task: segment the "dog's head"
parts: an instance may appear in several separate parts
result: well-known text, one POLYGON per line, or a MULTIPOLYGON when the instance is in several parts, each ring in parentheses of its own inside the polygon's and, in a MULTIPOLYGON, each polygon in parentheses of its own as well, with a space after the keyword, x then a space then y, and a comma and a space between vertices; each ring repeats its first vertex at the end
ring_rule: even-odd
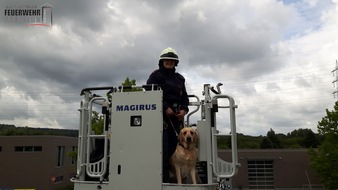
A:
POLYGON ((198 142, 198 137, 197 132, 194 128, 190 127, 184 127, 180 132, 180 133, 178 137, 178 139, 179 143, 184 144, 182 143, 191 144, 197 144, 198 142))

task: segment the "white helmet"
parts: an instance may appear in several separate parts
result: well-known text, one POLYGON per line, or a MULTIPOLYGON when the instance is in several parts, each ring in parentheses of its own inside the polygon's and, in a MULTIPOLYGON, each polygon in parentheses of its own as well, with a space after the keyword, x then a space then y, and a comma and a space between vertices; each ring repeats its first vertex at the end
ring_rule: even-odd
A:
POLYGON ((176 67, 179 61, 179 58, 177 54, 176 50, 172 49, 174 48, 169 47, 165 49, 161 52, 161 54, 159 60, 160 63, 162 59, 163 60, 175 60, 176 64, 176 67))

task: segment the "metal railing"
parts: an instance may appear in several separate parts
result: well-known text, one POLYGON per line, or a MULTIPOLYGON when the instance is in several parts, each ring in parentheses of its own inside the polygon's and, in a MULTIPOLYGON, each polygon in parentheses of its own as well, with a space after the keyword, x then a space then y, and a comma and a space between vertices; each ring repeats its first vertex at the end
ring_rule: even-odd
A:
POLYGON ((216 94, 212 99, 212 102, 214 102, 221 98, 230 100, 229 101, 229 106, 218 106, 218 108, 229 108, 230 112, 230 131, 231 129, 230 135, 222 135, 218 134, 218 130, 214 126, 212 129, 212 145, 213 165, 213 169, 214 175, 215 175, 219 178, 229 178, 234 176, 237 172, 237 167, 239 167, 237 151, 237 143, 236 122, 235 111, 236 107, 235 102, 233 98, 229 96, 220 94, 216 94), (220 136, 230 136, 231 138, 231 146, 232 158, 232 162, 228 162, 221 159, 218 156, 217 137, 219 137, 220 136))
MULTIPOLYGON (((86 153, 87 151, 86 161, 85 165, 87 166, 86 168, 86 172, 88 176, 95 178, 100 178, 101 182, 103 180, 103 176, 104 176, 107 170, 108 150, 108 134, 106 129, 105 131, 105 127, 103 124, 103 133, 101 134, 92 134, 92 112, 93 105, 94 103, 102 105, 106 103, 108 101, 107 98, 103 97, 93 97, 89 102, 88 122, 87 137, 87 146, 86 153), (95 150, 95 143, 97 139, 103 139, 104 143, 103 148, 103 156, 100 160, 93 162, 90 161, 91 152, 95 150), (98 103, 98 101, 102 101, 102 103, 98 103)), ((104 115, 104 123, 106 123, 106 118, 104 115)))

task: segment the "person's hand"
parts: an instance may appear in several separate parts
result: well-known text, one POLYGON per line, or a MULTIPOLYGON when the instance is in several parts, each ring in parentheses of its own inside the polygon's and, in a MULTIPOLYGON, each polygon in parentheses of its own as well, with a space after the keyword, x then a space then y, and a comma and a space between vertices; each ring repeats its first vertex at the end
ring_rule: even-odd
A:
POLYGON ((177 117, 179 121, 183 120, 186 113, 185 110, 181 109, 183 110, 181 110, 177 113, 176 114, 175 116, 177 117))
POLYGON ((172 109, 168 107, 165 111, 166 115, 169 116, 173 116, 175 114, 172 109))

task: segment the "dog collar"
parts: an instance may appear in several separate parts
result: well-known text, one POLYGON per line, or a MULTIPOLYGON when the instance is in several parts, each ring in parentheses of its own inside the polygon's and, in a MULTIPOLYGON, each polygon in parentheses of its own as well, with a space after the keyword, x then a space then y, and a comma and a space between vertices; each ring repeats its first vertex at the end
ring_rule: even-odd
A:
POLYGON ((186 148, 183 144, 179 143, 179 145, 183 147, 184 149, 188 149, 190 147, 186 148))

